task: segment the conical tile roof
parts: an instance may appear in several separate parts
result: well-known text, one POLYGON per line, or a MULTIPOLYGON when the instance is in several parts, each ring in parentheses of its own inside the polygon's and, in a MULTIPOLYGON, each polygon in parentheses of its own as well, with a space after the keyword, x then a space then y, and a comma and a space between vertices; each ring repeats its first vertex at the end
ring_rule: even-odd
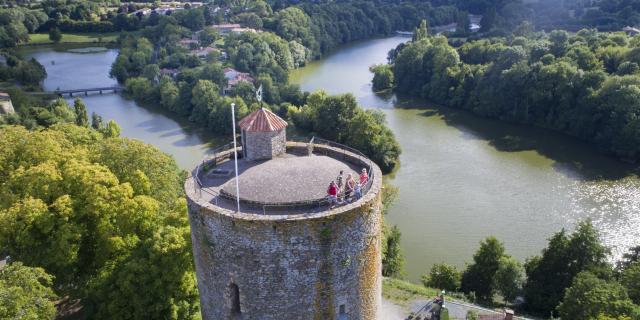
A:
POLYGON ((242 130, 250 132, 267 132, 278 131, 287 127, 287 122, 269 110, 268 109, 260 108, 247 116, 241 120, 240 119, 239 125, 242 130))

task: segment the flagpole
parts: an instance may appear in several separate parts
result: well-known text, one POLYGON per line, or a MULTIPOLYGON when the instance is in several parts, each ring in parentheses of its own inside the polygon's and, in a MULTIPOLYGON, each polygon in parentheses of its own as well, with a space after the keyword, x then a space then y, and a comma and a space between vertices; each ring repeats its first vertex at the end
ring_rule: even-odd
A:
POLYGON ((236 139, 235 117, 235 103, 231 103, 232 123, 233 131, 233 135, 234 157, 235 166, 236 186, 236 192, 237 208, 237 212, 240 212, 240 206, 239 189, 238 168, 237 152, 236 139))

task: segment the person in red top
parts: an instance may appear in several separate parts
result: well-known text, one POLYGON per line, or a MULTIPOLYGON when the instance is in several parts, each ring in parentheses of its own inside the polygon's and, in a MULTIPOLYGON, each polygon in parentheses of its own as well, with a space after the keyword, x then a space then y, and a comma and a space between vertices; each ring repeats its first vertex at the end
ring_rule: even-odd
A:
POLYGON ((332 206, 336 204, 338 200, 337 196, 338 194, 338 188, 335 183, 336 182, 332 181, 329 186, 327 190, 328 197, 327 195, 327 197, 331 205, 332 206))
POLYGON ((360 182, 361 186, 364 186, 368 181, 369 178, 366 167, 365 169, 364 167, 360 176, 360 182))

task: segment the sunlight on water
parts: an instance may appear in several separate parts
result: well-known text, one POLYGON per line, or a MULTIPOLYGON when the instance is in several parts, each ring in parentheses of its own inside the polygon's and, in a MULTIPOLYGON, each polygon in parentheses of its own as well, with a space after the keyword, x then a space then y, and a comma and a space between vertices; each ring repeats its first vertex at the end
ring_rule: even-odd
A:
POLYGON ((598 181, 576 182, 570 189, 572 201, 572 214, 566 218, 574 220, 578 218, 590 218, 599 231, 604 242, 611 250, 612 261, 618 260, 630 247, 639 245, 640 233, 640 181, 637 177, 632 176, 614 181, 598 181))

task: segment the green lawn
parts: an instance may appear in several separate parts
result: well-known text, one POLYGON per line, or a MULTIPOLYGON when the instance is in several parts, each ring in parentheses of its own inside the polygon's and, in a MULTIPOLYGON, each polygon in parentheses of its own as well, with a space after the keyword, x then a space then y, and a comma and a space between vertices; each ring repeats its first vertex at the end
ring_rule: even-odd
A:
POLYGON ((418 299, 431 299, 436 297, 440 292, 439 290, 430 288, 393 278, 383 278, 382 294, 384 298, 406 308, 412 301, 418 299))
MULTIPOLYGON (((382 293, 383 298, 393 302, 398 305, 406 308, 414 301, 419 299, 422 300, 433 299, 442 292, 438 289, 425 287, 421 285, 415 284, 402 280, 394 278, 383 278, 382 293)), ((452 300, 462 301, 466 302, 467 300, 462 293, 451 293, 446 293, 446 298, 452 300)))
MULTIPOLYGON (((59 43, 90 43, 102 41, 103 42, 111 42, 117 40, 118 33, 63 33, 62 39, 59 43)), ((49 44, 53 43, 49 38, 48 33, 40 33, 36 34, 30 34, 30 39, 28 44, 49 44)))

